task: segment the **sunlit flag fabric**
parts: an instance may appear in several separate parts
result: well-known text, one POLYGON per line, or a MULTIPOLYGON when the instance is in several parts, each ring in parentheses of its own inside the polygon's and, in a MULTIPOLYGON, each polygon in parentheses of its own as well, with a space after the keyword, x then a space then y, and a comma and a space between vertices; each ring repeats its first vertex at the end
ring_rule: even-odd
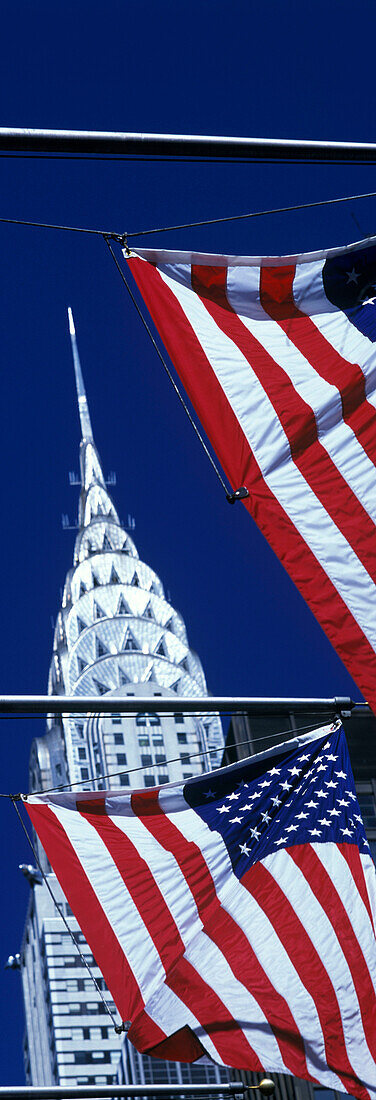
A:
POLYGON ((365 697, 376 711, 376 473, 376 237, 369 242, 317 254, 278 258, 254 258, 143 250, 125 256, 133 276, 234 490, 244 485, 250 492, 245 504, 310 607, 365 697))
POLYGON ((236 765, 178 784, 137 791, 62 793, 28 796, 27 811, 124 1020, 131 1021, 129 1037, 139 1051, 179 1061, 194 1061, 206 1054, 224 1066, 289 1073, 365 1099, 376 1096, 376 1025, 375 872, 358 806, 344 733, 339 723, 310 735, 301 736, 236 765))

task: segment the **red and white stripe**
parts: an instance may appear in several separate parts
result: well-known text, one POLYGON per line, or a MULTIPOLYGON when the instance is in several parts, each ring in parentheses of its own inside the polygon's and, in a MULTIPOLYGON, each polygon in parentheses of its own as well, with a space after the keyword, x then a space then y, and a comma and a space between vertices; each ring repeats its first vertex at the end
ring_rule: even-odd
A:
POLYGON ((182 785, 174 785, 158 790, 121 793, 56 794, 28 797, 26 808, 123 1018, 133 1022, 128 1035, 138 1049, 176 1060, 192 1061, 206 1051, 217 1063, 244 1069, 290 1073, 367 1100, 376 1098, 376 958, 373 920, 374 904, 366 881, 374 882, 375 874, 369 857, 361 856, 354 844, 293 845, 253 865, 240 882, 234 874, 224 841, 185 802, 182 785))
POLYGON ((251 494, 245 503, 312 610, 370 704, 376 707, 376 354, 374 345, 325 297, 322 274, 325 257, 256 261, 227 257, 213 257, 137 250, 127 261, 164 342, 234 489, 244 484, 251 494))

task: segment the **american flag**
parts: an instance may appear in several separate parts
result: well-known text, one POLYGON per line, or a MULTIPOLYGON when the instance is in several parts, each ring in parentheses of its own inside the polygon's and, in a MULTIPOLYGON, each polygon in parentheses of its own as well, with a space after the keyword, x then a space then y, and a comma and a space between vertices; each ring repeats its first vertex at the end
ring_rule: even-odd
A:
POLYGON ((193 1061, 207 1054, 219 1065, 292 1074, 363 1099, 376 1096, 376 1029, 375 872, 360 813, 344 734, 339 722, 313 734, 300 736, 235 765, 177 784, 131 792, 56 793, 27 797, 28 813, 124 1020, 131 1022, 128 1036, 139 1051, 174 1060, 193 1061))
POLYGON ((257 258, 140 250, 126 256, 128 265, 234 490, 244 485, 250 497, 243 501, 305 599, 365 697, 376 709, 376 473, 376 239, 316 254, 274 258, 257 258))

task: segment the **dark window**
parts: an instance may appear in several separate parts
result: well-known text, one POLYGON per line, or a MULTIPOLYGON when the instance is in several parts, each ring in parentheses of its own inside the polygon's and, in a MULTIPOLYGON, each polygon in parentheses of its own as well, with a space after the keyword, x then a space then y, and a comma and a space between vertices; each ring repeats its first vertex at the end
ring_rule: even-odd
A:
POLYGON ((179 744, 183 744, 187 743, 187 734, 184 732, 178 732, 177 735, 177 739, 179 744))
POLYGON ((191 772, 183 772, 183 779, 187 780, 191 778, 193 775, 193 773, 191 772))
POLYGON ((82 747, 79 747, 78 750, 78 756, 79 760, 86 760, 86 749, 82 747))
POLYGON ((120 781, 120 785, 123 786, 129 786, 130 784, 129 776, 127 775, 122 775, 119 777, 120 781))
POLYGON ((89 769, 87 768, 81 768, 81 778, 84 782, 85 781, 89 779, 89 769))
MULTIPOLYGON (((368 828, 376 828, 376 820, 375 805, 372 793, 370 792, 357 792, 358 796, 358 800, 365 827, 368 828)), ((316 1089, 315 1094, 316 1096, 316 1089)))
POLYGON ((122 733, 115 733, 114 736, 114 741, 115 745, 119 745, 124 744, 124 738, 122 733))
POLYGON ((169 778, 167 774, 159 774, 158 777, 158 782, 161 786, 169 781, 169 778))
POLYGON ((156 762, 158 764, 165 764, 166 762, 166 755, 164 754, 156 754, 156 758, 155 756, 156 762))
POLYGON ((141 713, 140 713, 136 715, 136 725, 139 726, 146 726, 146 715, 141 713))
POLYGON ((143 767, 147 767, 152 765, 152 758, 151 754, 141 754, 141 762, 143 767))
POLYGON ((182 713, 181 712, 177 712, 175 713, 174 714, 174 720, 176 724, 180 724, 184 723, 184 717, 182 713))
POLYGON ((89 1027, 84 1027, 83 1030, 83 1039, 85 1040, 89 1040, 90 1038, 90 1031, 89 1027))
POLYGON ((146 775, 144 775, 144 783, 145 787, 150 787, 155 786, 155 781, 154 776, 146 775))
POLYGON ((190 761, 190 757, 189 753, 182 752, 184 753, 180 753, 180 757, 181 761, 185 763, 190 761))
POLYGON ((125 753, 117 753, 116 758, 118 764, 122 765, 126 765, 127 763, 127 758, 125 753))

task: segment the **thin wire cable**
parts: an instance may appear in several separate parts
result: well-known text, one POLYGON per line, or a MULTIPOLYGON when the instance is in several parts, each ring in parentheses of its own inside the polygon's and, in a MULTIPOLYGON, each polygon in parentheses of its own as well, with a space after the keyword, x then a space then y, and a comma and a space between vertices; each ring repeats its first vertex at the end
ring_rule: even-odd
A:
POLYGON ((60 906, 53 892, 39 859, 37 851, 27 830, 15 800, 15 796, 10 796, 13 805, 34 856, 35 861, 44 881, 55 907, 67 930, 74 945, 83 964, 86 968, 98 994, 105 1008, 113 1023, 114 1029, 118 1033, 124 1029, 116 1023, 116 1018, 105 999, 96 979, 91 969, 90 965, 81 951, 79 946, 60 906))
MULTIPOLYGON (((121 776, 128 776, 136 772, 145 771, 144 766, 141 765, 136 767, 114 773, 109 773, 84 781, 81 780, 51 788, 38 791, 33 791, 32 794, 37 796, 47 794, 57 793, 75 787, 86 787, 86 783, 101 782, 107 779, 117 778, 121 776)), ((321 727, 322 722, 313 725, 311 724, 299 727, 295 730, 285 730, 260 738, 252 738, 252 744, 254 744, 268 740, 275 737, 280 737, 288 733, 292 733, 292 739, 299 734, 308 730, 313 732, 321 727)), ((198 757, 208 756, 218 752, 218 748, 208 749, 193 753, 185 753, 186 759, 192 760, 198 757)), ((176 762, 181 763, 181 756, 166 760, 164 764, 160 766, 166 767, 171 764, 176 762)), ((238 748, 245 746, 251 747, 249 739, 242 742, 238 742, 236 746, 238 748)), ((203 773, 196 778, 200 778, 205 774, 209 775, 213 773, 211 772, 203 773)), ((7 795, 1 795, 1 797, 12 797, 7 795)))
POLYGON ((45 223, 0 217, 0 223, 17 225, 25 227, 32 227, 71 232, 85 234, 94 235, 111 239, 122 242, 123 240, 123 235, 101 230, 82 227, 76 227, 47 223, 45 223))
POLYGON ((103 236, 118 271, 147 333, 170 381, 176 394, 203 449, 226 495, 227 499, 232 496, 228 489, 216 464, 210 453, 182 395, 162 354, 156 342, 149 326, 142 312, 130 287, 122 269, 112 248, 108 236, 103 236))
POLYGON ((30 221, 0 217, 0 223, 62 231, 101 236, 107 241, 113 240, 122 244, 126 239, 158 233, 173 232, 171 231, 225 223, 282 213, 308 209, 363 199, 376 197, 376 193, 367 193, 316 201, 311 203, 298 204, 235 215, 158 228, 153 228, 122 234, 96 229, 30 221))
POLYGON ((148 229, 135 232, 127 233, 128 240, 137 236, 143 236, 158 233, 172 232, 172 231, 225 223, 287 212, 309 209, 363 199, 376 197, 376 193, 366 193, 351 196, 339 197, 331 199, 312 202, 246 213, 243 214, 212 219, 165 227, 148 229))

